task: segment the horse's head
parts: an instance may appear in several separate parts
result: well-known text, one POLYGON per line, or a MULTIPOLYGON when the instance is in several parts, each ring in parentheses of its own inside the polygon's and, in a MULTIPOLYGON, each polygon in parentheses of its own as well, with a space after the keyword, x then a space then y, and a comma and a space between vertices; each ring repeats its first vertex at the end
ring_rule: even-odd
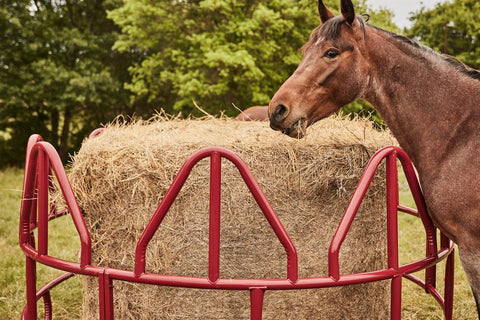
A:
POLYGON ((273 97, 269 105, 269 115, 271 129, 278 130, 292 137, 299 138, 303 137, 307 127, 319 120, 328 116, 343 106, 361 97, 363 91, 368 81, 368 65, 366 61, 364 46, 365 27, 363 21, 355 15, 352 0, 341 0, 341 16, 336 16, 319 0, 318 5, 321 23, 311 34, 309 42, 302 48, 303 58, 295 72, 286 81, 273 97))

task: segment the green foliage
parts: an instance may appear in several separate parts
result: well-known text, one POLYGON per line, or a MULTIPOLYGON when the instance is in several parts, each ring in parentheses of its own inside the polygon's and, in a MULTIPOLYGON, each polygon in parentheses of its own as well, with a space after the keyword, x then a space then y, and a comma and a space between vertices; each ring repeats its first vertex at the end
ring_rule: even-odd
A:
POLYGON ((130 80, 126 68, 129 62, 129 55, 112 52, 111 47, 116 39, 117 28, 106 16, 105 10, 117 4, 112 2, 94 0, 66 2, 39 0, 34 1, 24 0, 14 1, 0 0, 0 80, 0 149, 4 156, 0 161, 0 166, 18 164, 18 159, 23 159, 23 153, 29 134, 38 133, 56 146, 63 158, 71 146, 79 147, 75 142, 86 135, 88 131, 125 109, 129 102, 129 93, 123 89, 123 82, 130 80))
MULTIPOLYGON (((301 59, 300 47, 308 40, 311 30, 318 25, 319 19, 315 3, 310 0, 259 0, 255 1, 233 0, 158 1, 138 0, 125 0, 123 6, 109 12, 109 16, 121 27, 122 33, 114 47, 121 52, 141 52, 143 59, 131 67, 132 81, 126 86, 139 97, 144 97, 170 112, 179 111, 186 113, 194 112, 192 100, 198 103, 211 114, 224 110, 231 115, 238 112, 232 107, 232 103, 242 108, 252 105, 267 104, 274 93, 296 68, 301 59)), ((376 12, 368 12, 381 27, 392 27, 390 11, 383 10, 376 12)), ((326 1, 330 8, 338 12, 339 0, 326 1)), ((363 0, 357 6, 359 13, 368 11, 363 0)))
POLYGON ((145 55, 144 59, 130 68, 133 78, 128 88, 140 96, 146 95, 150 101, 155 101, 169 111, 178 110, 190 112, 193 99, 213 114, 222 109, 233 110, 231 103, 244 107, 249 104, 264 104, 268 102, 270 95, 278 86, 295 68, 300 58, 298 50, 308 37, 309 32, 317 19, 313 18, 311 1, 297 1, 295 7, 290 0, 247 1, 227 0, 177 1, 173 3, 169 1, 146 1, 126 0, 123 7, 110 12, 109 16, 121 27, 123 32, 114 47, 121 51, 139 50, 145 55), (310 24, 303 23, 306 16, 310 16, 310 24))
POLYGON ((476 0, 454 0, 437 4, 434 9, 427 9, 423 7, 412 15, 411 20, 415 22, 411 29, 406 31, 408 36, 413 37, 437 51, 444 53, 445 49, 444 45, 445 31, 447 38, 447 53, 458 58, 459 60, 476 69, 480 69, 480 2, 476 0))

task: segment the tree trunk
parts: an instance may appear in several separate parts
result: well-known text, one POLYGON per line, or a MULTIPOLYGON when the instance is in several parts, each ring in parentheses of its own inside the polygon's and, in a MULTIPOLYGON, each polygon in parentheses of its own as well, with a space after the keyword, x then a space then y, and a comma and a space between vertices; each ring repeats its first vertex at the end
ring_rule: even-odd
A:
POLYGON ((70 126, 72 115, 72 111, 70 107, 66 107, 66 108, 64 112, 64 118, 62 130, 60 140, 59 150, 59 154, 63 162, 67 161, 68 151, 69 145, 68 145, 70 130, 70 126))
POLYGON ((53 145, 57 148, 58 148, 59 144, 59 137, 58 133, 59 125, 59 112, 56 108, 51 111, 51 129, 50 140, 53 145))

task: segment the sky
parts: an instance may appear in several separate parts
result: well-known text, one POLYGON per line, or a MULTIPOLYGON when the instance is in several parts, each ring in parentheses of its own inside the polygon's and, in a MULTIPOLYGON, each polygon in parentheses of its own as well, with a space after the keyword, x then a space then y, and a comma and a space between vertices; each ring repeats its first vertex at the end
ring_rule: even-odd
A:
POLYGON ((381 7, 384 7, 391 10, 395 15, 393 20, 396 25, 403 29, 403 27, 410 27, 411 23, 408 19, 410 12, 414 12, 418 10, 422 7, 422 3, 426 8, 434 8, 436 3, 446 2, 443 0, 367 0, 367 4, 373 8, 373 9, 377 9, 381 7))

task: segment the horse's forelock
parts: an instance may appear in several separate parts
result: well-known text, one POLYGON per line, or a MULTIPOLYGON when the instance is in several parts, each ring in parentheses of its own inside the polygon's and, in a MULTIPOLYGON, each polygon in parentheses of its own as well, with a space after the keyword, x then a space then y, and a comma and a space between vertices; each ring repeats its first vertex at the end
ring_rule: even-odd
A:
MULTIPOLYGON (((330 19, 313 30, 310 36, 309 40, 306 44, 302 46, 301 51, 304 55, 306 51, 317 43, 321 38, 323 42, 324 41, 334 41, 340 37, 341 32, 341 28, 345 21, 344 17, 340 15, 330 19)), ((364 29, 365 23, 361 16, 357 16, 357 20, 359 23, 361 28, 364 29)))

